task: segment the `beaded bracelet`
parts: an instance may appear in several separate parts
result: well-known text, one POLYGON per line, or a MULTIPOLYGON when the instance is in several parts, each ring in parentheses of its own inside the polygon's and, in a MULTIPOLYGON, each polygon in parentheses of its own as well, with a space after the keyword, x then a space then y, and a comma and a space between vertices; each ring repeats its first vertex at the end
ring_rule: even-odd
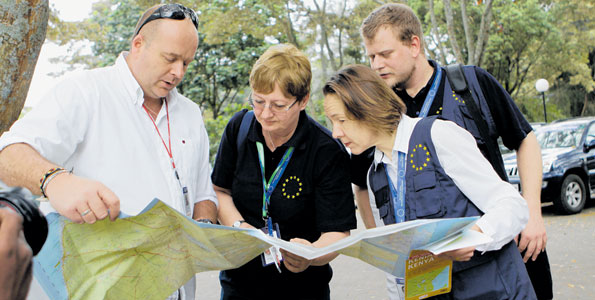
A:
POLYGON ((62 173, 67 172, 65 169, 61 168, 57 167, 59 168, 52 168, 48 170, 40 180, 40 187, 41 193, 46 199, 47 197, 46 193, 45 195, 45 190, 49 181, 59 174, 62 173))

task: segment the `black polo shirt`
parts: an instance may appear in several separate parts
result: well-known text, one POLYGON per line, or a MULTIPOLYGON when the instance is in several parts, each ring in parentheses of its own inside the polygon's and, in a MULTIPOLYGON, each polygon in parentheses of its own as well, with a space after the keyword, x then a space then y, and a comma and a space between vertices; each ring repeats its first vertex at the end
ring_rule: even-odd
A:
MULTIPOLYGON (((481 68, 474 66, 478 81, 487 103, 496 126, 496 129, 504 144, 508 148, 512 150, 517 150, 521 143, 528 133, 532 131, 532 128, 520 111, 509 94, 491 74, 481 68)), ((407 115, 411 117, 418 117, 426 97, 436 76, 436 61, 428 60, 434 69, 433 75, 424 87, 413 98, 404 90, 393 90, 405 103, 407 110, 407 115)), ((362 187, 366 187, 366 175, 370 165, 373 160, 373 150, 368 149, 360 155, 352 157, 352 165, 351 169, 352 182, 357 185, 362 187)), ((429 109, 428 116, 437 115, 441 115, 441 110, 443 103, 445 80, 442 79, 433 102, 429 109)), ((446 70, 442 68, 442 77, 446 76, 446 70)))
MULTIPOLYGON (((232 117, 223 134, 212 174, 212 183, 220 187, 230 189, 235 206, 246 221, 257 228, 264 227, 264 222, 262 218, 263 186, 256 145, 256 141, 262 142, 264 150, 266 179, 269 179, 288 147, 294 146, 295 150, 288 165, 271 197, 269 213, 275 223, 279 224, 281 239, 288 240, 298 237, 313 242, 317 240, 323 232, 347 231, 356 228, 355 210, 349 175, 349 157, 343 146, 337 140, 333 139, 330 132, 310 118, 302 111, 299 118, 297 129, 289 141, 272 152, 266 146, 262 133, 262 128, 254 117, 244 144, 238 148, 237 143, 239 128, 246 110, 242 110, 232 117)), ((297 291, 313 295, 327 289, 332 273, 329 265, 318 267, 311 266, 303 272, 294 274, 283 267, 280 275, 274 266, 262 267, 261 258, 258 257, 240 268, 222 272, 221 279, 224 290, 230 287, 241 294, 257 297, 274 294, 278 290, 280 298, 286 298, 289 291, 297 291), (267 291, 262 295, 258 290, 267 291), (262 289, 254 288, 262 285, 262 289)))

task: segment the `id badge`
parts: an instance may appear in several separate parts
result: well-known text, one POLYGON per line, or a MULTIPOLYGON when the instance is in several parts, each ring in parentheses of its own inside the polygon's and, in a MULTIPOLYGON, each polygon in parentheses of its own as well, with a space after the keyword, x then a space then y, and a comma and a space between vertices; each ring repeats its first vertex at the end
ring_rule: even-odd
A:
POLYGON ((448 293, 451 291, 452 275, 452 261, 447 259, 441 259, 427 251, 419 250, 413 250, 410 254, 409 258, 406 263, 405 282, 405 300, 423 299, 437 295, 448 293))
MULTIPOLYGON (((274 263, 277 267, 282 260, 282 255, 278 248, 274 246, 270 248, 261 255, 262 266, 267 266, 274 263)), ((273 237, 277 238, 281 238, 279 227, 277 223, 273 223, 273 237)), ((266 226, 261 229, 264 233, 268 235, 268 229, 266 226)))
POLYGON ((405 298, 405 278, 395 277, 395 281, 397 289, 398 299, 404 300, 405 298))

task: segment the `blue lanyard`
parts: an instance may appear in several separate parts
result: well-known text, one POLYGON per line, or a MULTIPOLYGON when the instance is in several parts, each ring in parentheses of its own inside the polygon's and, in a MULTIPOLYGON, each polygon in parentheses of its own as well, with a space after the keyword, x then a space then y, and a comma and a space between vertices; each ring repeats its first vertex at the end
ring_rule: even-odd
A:
POLYGON ((399 151, 398 153, 397 188, 396 190, 388 173, 388 170, 385 163, 385 172, 387 177, 392 200, 393 204, 395 220, 396 223, 400 223, 405 221, 405 183, 406 157, 405 153, 399 151))
POLYGON ((429 91, 424 102, 421 110, 419 114, 418 113, 418 117, 422 117, 422 118, 427 116, 436 94, 440 83, 442 71, 441 68, 437 62, 436 63, 436 75, 429 91))
POLYGON ((263 146, 261 142, 256 142, 261 170, 262 177, 263 181, 263 197, 262 216, 264 221, 265 219, 268 229, 269 235, 273 236, 272 220, 268 213, 268 208, 270 204, 270 197, 283 174, 292 155, 294 151, 294 147, 289 147, 286 151, 283 157, 267 183, 265 175, 265 163, 263 146))

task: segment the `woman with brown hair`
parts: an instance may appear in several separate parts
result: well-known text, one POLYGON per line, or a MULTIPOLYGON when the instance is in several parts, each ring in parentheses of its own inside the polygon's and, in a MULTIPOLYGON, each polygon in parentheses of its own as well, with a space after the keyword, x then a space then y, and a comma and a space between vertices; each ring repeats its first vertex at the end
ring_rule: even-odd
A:
POLYGON ((363 65, 346 66, 333 76, 323 88, 325 113, 333 124, 333 137, 340 139, 354 154, 358 154, 375 145, 374 161, 368 173, 368 190, 370 194, 370 202, 375 204, 385 225, 423 218, 445 218, 481 216, 472 228, 489 236, 494 240, 488 244, 445 252, 440 256, 454 261, 452 272, 452 288, 451 293, 435 297, 447 299, 534 299, 535 295, 522 260, 513 239, 524 227, 528 218, 527 203, 511 185, 501 180, 477 147, 472 135, 452 122, 432 117, 422 118, 411 118, 405 115, 405 106, 399 98, 373 70, 363 65))

